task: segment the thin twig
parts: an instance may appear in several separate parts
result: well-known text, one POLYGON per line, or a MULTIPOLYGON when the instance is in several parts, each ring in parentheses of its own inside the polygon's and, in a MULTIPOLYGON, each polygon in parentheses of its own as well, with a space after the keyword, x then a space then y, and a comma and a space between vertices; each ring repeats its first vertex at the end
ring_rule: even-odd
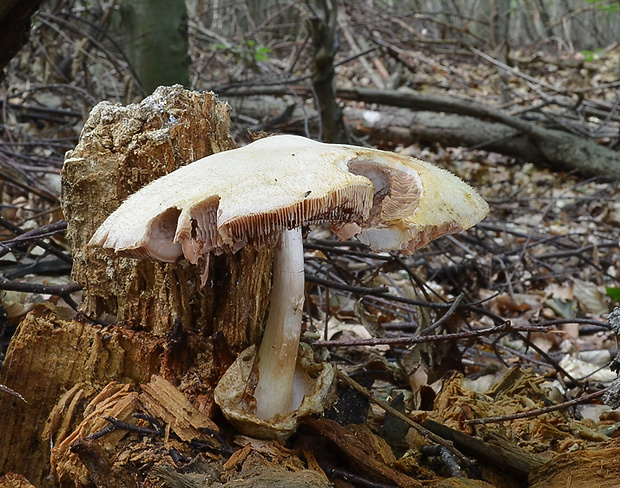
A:
POLYGON ((0 384, 0 391, 8 394, 24 402, 24 403, 28 403, 23 396, 14 390, 1 383, 0 384))
POLYGON ((424 336, 429 334, 440 327, 454 314, 465 297, 465 296, 462 292, 452 303, 450 307, 444 315, 438 320, 433 324, 419 332, 419 336, 424 336))
POLYGON ((433 335, 428 335, 421 337, 376 338, 369 339, 349 340, 321 340, 313 342, 313 346, 318 347, 364 346, 393 345, 410 345, 414 344, 454 340, 472 339, 478 337, 504 333, 517 332, 553 332, 544 327, 528 326, 513 326, 508 322, 499 326, 478 330, 447 334, 433 335))
POLYGON ((62 220, 45 225, 33 230, 25 232, 19 227, 7 219, 0 217, 0 225, 14 233, 17 237, 13 239, 0 242, 0 257, 10 252, 12 246, 25 243, 32 240, 40 247, 64 261, 72 264, 72 257, 50 244, 42 240, 43 237, 48 237, 65 231, 67 225, 66 221, 62 220))

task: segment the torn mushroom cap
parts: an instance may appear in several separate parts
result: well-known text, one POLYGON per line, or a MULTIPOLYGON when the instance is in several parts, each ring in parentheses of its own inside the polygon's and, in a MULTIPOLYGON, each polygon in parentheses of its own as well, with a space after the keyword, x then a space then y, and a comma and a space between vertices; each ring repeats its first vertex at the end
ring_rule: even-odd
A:
POLYGON ((397 250, 407 253, 412 253, 440 236, 457 232, 470 228, 484 218, 489 212, 488 204, 474 189, 454 175, 430 163, 417 159, 383 151, 368 149, 347 163, 351 172, 364 175, 372 181, 375 189, 373 203, 369 218, 359 227, 356 223, 344 225, 340 230, 333 229, 342 238, 353 235, 376 251, 397 250))
POLYGON ((423 161, 378 150, 343 145, 323 144, 298 136, 282 135, 265 138, 238 149, 218 153, 189 164, 149 184, 130 197, 108 217, 91 239, 91 243, 114 249, 124 256, 149 258, 171 262, 183 255, 195 264, 201 254, 235 251, 249 243, 258 248, 274 245, 281 230, 324 221, 331 222, 337 235, 343 239, 355 235, 376 250, 399 249, 410 253, 438 236, 470 228, 488 213, 488 205, 471 187, 449 173, 423 161))

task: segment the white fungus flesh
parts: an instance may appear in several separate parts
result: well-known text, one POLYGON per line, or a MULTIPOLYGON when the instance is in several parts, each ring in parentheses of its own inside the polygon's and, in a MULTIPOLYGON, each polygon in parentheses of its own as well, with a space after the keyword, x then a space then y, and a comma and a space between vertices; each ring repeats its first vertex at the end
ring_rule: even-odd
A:
POLYGON ((103 224, 91 239, 91 243, 112 249, 125 256, 172 262, 184 255, 194 264, 201 255, 209 253, 233 252, 248 244, 259 248, 276 244, 280 230, 321 222, 331 222, 335 232, 343 238, 354 235, 377 251, 396 249, 410 253, 437 237, 471 227, 488 213, 488 205, 470 186, 448 172, 421 160, 383 151, 353 146, 320 143, 298 136, 283 135, 265 138, 241 148, 212 155, 185 166, 149 184, 127 199, 103 224))

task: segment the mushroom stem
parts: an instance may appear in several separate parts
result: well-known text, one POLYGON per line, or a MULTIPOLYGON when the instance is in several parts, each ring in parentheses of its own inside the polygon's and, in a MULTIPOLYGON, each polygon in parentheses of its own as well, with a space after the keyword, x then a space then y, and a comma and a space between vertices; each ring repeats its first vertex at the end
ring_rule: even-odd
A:
POLYGON ((279 246, 275 253, 271 302, 264 334, 257 356, 258 368, 258 381, 254 394, 256 402, 256 417, 267 420, 277 414, 285 414, 298 408, 303 398, 303 394, 294 395, 294 380, 298 349, 301 332, 302 312, 304 300, 304 267, 302 234, 300 227, 292 230, 286 230, 281 234, 279 246))

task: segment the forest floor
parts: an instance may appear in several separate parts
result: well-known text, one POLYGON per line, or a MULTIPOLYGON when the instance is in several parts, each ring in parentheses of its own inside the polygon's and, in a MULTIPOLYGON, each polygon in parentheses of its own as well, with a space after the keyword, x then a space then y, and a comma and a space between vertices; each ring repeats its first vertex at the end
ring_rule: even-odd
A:
MULTIPOLYGON (((566 481, 601 479, 601 486, 612 486, 619 469, 598 460, 601 452, 610 460, 620 452, 620 414, 601 400, 617 375, 611 367, 619 346, 608 316, 620 305, 620 182, 559 171, 474 148, 443 147, 412 142, 388 148, 429 161, 454 172, 477 189, 490 204, 490 215, 470 231, 440 239, 409 258, 392 252, 372 255, 355 243, 333 241, 325 229, 313 229, 306 245, 308 289, 307 339, 330 353, 326 357, 396 409, 448 441, 444 450, 432 449, 424 435, 387 412, 377 401, 351 403, 349 411, 367 430, 347 428, 365 442, 360 446, 343 435, 330 437, 324 426, 309 426, 328 438, 340 455, 339 464, 322 470, 339 486, 383 486, 403 485, 399 474, 430 485, 440 479, 461 476, 485 480, 492 486, 567 486, 566 481), (508 464, 511 481, 493 469, 508 464), (367 457, 379 459, 390 472, 379 469, 367 457), (477 446, 458 434, 476 435, 477 446), (544 463, 556 458, 554 468, 544 463), (437 342, 436 334, 449 334, 437 342)), ((64 152, 74 147, 89 110, 104 97, 125 103, 136 99, 127 95, 121 73, 112 81, 105 75, 76 75, 70 82, 62 79, 53 62, 62 54, 52 44, 58 33, 50 29, 29 43, 9 67, 0 88, 3 109, 0 136, 0 274, 0 330, 4 354, 19 323, 30 310, 47 306, 66 319, 74 316, 73 304, 47 292, 71 284, 69 246, 62 234, 60 202, 60 173, 64 152)), ((557 53, 545 46, 516 52, 529 79, 513 73, 508 78, 513 102, 502 104, 498 67, 469 56, 415 50, 406 54, 412 64, 401 72, 401 85, 421 91, 465 97, 522 115, 538 103, 563 111, 575 92, 600 108, 617 102, 618 48, 589 57, 575 52, 557 53)), ((285 57, 276 45, 259 54, 251 44, 235 49, 209 49, 198 43, 192 46, 195 89, 258 84, 283 75, 285 57), (249 48, 253 57, 245 66, 239 61, 249 48)), ((376 50, 337 68, 338 86, 376 86, 376 77, 389 86, 393 60, 376 50)), ((587 118, 586 126, 601 125, 596 141, 613 147, 617 131, 614 112, 608 120, 587 118)), ((235 136, 242 144, 249 129, 262 130, 261 120, 245 116, 238 107, 233 114, 235 136)), ((92 55, 103 73, 111 61, 100 52, 92 55)), ((380 112, 385 107, 348 102, 349 106, 380 112)), ((307 75, 308 61, 287 74, 307 75)), ((608 395, 606 403, 620 403, 617 394, 608 395)), ((347 43, 342 60, 354 50, 347 43)), ((68 46, 80 41, 73 32, 68 46)), ((39 18, 51 23, 51 12, 39 18)), ((79 291, 70 295, 79 304, 79 291)), ((277 129, 287 133, 286 123, 277 129)))

